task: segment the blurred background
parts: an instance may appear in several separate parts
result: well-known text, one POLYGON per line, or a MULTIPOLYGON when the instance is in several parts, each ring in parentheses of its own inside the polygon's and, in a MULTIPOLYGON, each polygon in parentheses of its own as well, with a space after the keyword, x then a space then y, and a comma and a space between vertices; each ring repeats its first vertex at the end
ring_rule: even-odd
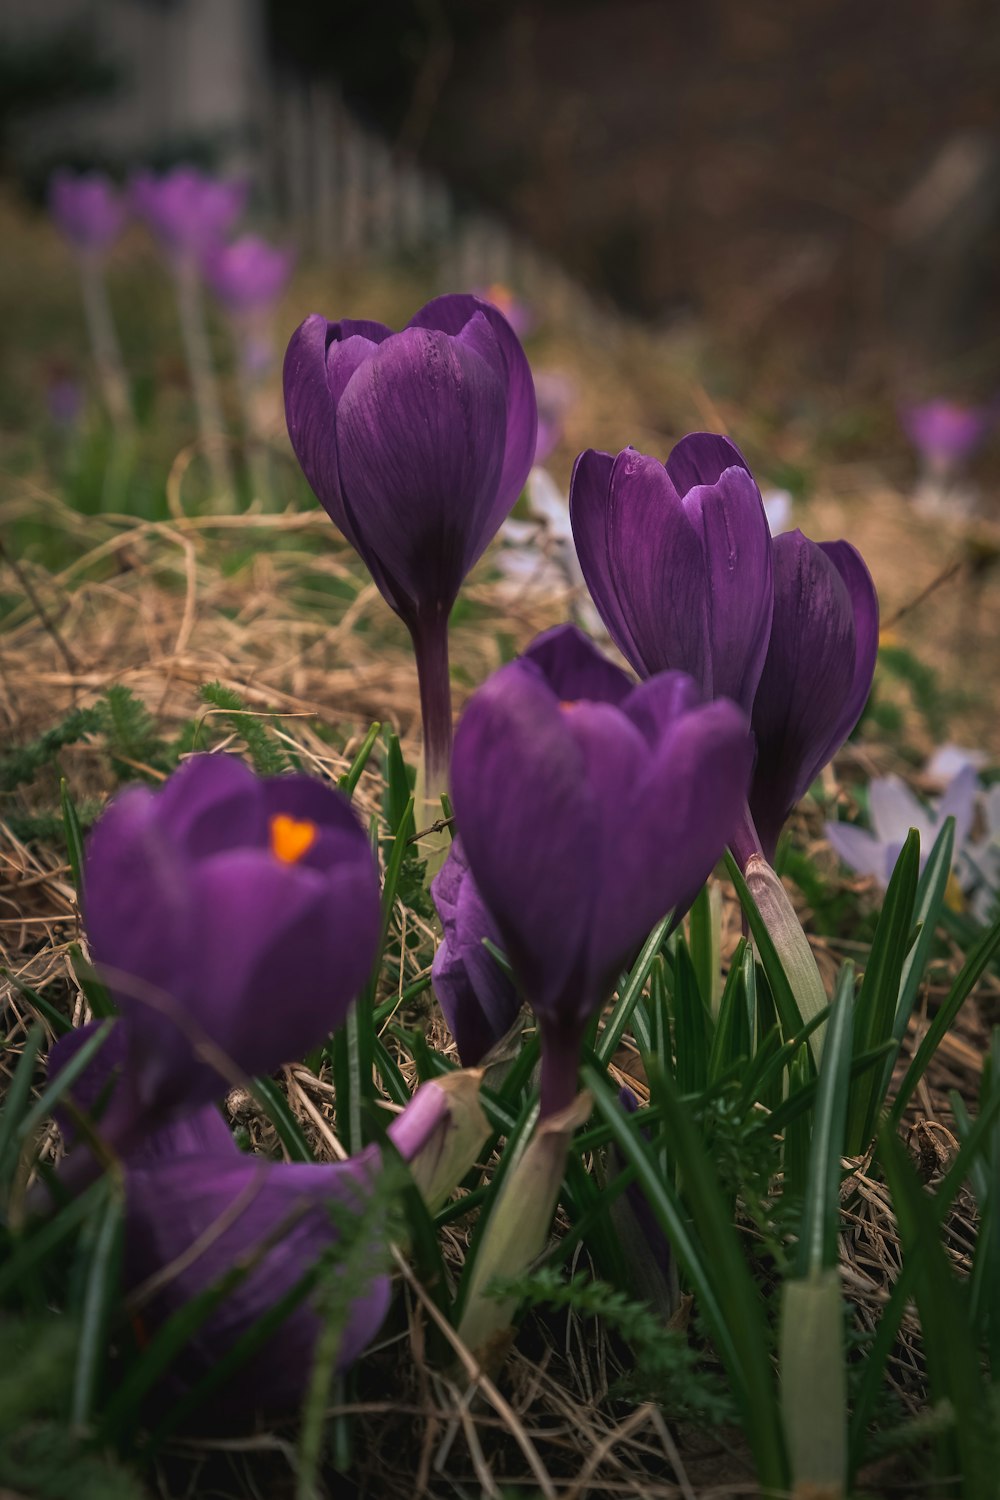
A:
POLYGON ((662 457, 686 429, 726 429, 743 447, 786 524, 855 541, 871 564, 882 596, 888 662, 898 662, 904 711, 918 705, 916 736, 931 746, 949 724, 1000 751, 995 705, 1000 391, 1000 24, 989 0, 802 0, 798 5, 712 0, 695 7, 658 0, 103 0, 5 0, 0 10, 0 296, 3 308, 0 435, 7 533, 27 560, 58 564, 51 498, 79 513, 157 517, 199 509, 228 482, 234 508, 276 510, 312 504, 283 436, 279 357, 292 330, 309 311, 402 323, 430 294, 474 287, 495 299, 517 323, 551 409, 551 450, 540 457, 560 497, 579 448, 637 446, 662 457), (50 221, 52 173, 101 171, 124 190, 139 170, 161 173, 180 163, 246 186, 245 212, 232 234, 254 232, 295 260, 295 271, 250 332, 204 270, 201 363, 219 385, 207 419, 190 332, 175 308, 177 268, 137 213, 102 257, 101 274, 132 420, 126 442, 93 350, 93 317, 78 289, 79 252, 50 221), (214 431, 230 473, 209 473, 214 431))

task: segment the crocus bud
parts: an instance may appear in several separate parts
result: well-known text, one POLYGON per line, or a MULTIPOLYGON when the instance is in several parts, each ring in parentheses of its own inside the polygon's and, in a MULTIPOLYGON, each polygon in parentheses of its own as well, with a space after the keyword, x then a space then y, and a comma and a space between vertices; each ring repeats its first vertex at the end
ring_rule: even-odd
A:
POLYGON ((321 1042, 342 1020, 373 964, 380 922, 379 878, 368 840, 344 795, 304 775, 261 779, 234 756, 192 756, 158 791, 133 786, 114 799, 88 837, 82 905, 92 958, 119 1005, 124 1046, 124 1087, 104 1123, 111 1138, 218 1096, 231 1073, 267 1072, 321 1042))
POLYGON ((531 466, 536 440, 536 407, 530 368, 512 329, 496 308, 471 296, 443 296, 423 307, 400 334, 379 323, 308 317, 291 338, 284 365, 285 406, 290 439, 308 481, 337 526, 362 558, 387 602, 404 621, 413 639, 420 679, 428 798, 444 788, 452 734, 446 622, 462 582, 514 504, 531 466))
POLYGON ((54 173, 49 184, 49 206, 54 221, 61 232, 78 251, 94 253, 105 253, 121 233, 129 214, 123 196, 105 174, 98 172, 78 174, 62 169, 54 173))
POLYGON ((542 1114, 564 1108, 574 1095, 581 1030, 610 993, 621 967, 659 919, 694 896, 729 840, 744 803, 753 758, 746 717, 730 702, 701 705, 695 682, 681 673, 664 673, 632 689, 621 672, 582 654, 583 637, 571 627, 542 639, 526 657, 499 670, 470 700, 458 728, 452 765, 452 793, 457 825, 473 878, 494 918, 516 978, 539 1020, 542 1039, 542 1114), (590 697, 565 688, 575 681, 590 697))
POLYGON ((206 280, 218 299, 231 313, 240 314, 264 311, 274 306, 286 290, 296 258, 292 250, 271 245, 257 235, 247 234, 225 246, 217 246, 210 249, 203 263, 206 280))
POLYGON ((578 457, 571 482, 570 509, 576 546, 587 585, 612 639, 641 677, 671 669, 690 673, 707 697, 728 697, 749 712, 765 661, 772 614, 771 538, 760 492, 741 453, 727 438, 698 432, 678 442, 665 464, 628 447, 616 457, 590 449, 578 457))
POLYGON ((222 242, 244 210, 250 186, 246 180, 214 178, 192 165, 179 165, 159 176, 147 171, 136 174, 131 183, 131 197, 135 210, 148 226, 161 246, 173 260, 198 260, 222 242))
POLYGON ((489 1135, 489 1125, 479 1101, 480 1071, 456 1071, 425 1082, 389 1128, 388 1135, 404 1160, 408 1162, 413 1176, 429 1209, 434 1212, 443 1204, 474 1164, 489 1135))

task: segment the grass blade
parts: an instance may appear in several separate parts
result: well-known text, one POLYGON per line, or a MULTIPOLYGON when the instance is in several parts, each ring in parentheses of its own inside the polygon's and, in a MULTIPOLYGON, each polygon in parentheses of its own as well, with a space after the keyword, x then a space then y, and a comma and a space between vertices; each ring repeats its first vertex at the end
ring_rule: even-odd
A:
POLYGON ((696 1238, 675 1188, 659 1175, 652 1152, 602 1076, 592 1067, 584 1066, 584 1078, 624 1160, 635 1168, 637 1181, 662 1227, 698 1301, 699 1308, 724 1363, 741 1411, 745 1432, 754 1454, 759 1484, 766 1490, 784 1491, 787 1487, 788 1468, 760 1298, 741 1252, 710 1157, 671 1079, 651 1058, 651 1081, 685 1185, 685 1195, 697 1233, 696 1238))
POLYGON ((1000 946, 1000 917, 991 928, 986 930, 969 953, 946 998, 910 1063, 890 1112, 890 1119, 894 1126, 898 1124, 914 1092, 942 1038, 951 1026, 960 1008, 982 976, 1000 946))
POLYGON ((800 1009, 773 941, 747 885, 739 866, 728 849, 725 856, 728 873, 733 882, 760 958, 761 965, 766 976, 783 1034, 787 1038, 795 1036, 802 1030, 804 1023, 800 1009))
POLYGON ((939 1234, 939 1222, 932 1202, 924 1192, 893 1126, 885 1124, 879 1134, 878 1152, 891 1190, 905 1256, 918 1256, 913 1286, 920 1316, 932 1400, 949 1402, 954 1418, 953 1455, 946 1454, 946 1469, 961 1475, 964 1500, 993 1500, 996 1494, 996 1454, 985 1385, 981 1377, 978 1351, 970 1333, 967 1300, 953 1277, 939 1234))
MULTIPOLYGON (((905 842, 889 883, 858 997, 855 1018, 855 1045, 859 1054, 869 1051, 893 1036, 904 962, 909 948, 917 890, 919 859, 919 834, 912 829, 905 842)), ((858 1155, 865 1151, 873 1135, 882 1100, 879 1087, 887 1072, 884 1065, 879 1072, 869 1072, 859 1081, 850 1101, 850 1127, 848 1133, 848 1155, 858 1155)), ((891 1062, 887 1058, 888 1070, 891 1078, 891 1062)))

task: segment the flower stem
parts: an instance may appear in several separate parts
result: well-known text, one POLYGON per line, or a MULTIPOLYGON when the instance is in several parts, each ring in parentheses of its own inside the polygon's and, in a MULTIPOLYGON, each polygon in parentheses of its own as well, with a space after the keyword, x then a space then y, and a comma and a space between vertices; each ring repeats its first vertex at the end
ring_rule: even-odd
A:
MULTIPOLYGON (((409 626, 415 653, 420 693, 423 734, 422 752, 417 774, 415 793, 415 814, 418 832, 435 824, 442 816, 441 795, 447 790, 453 734, 448 648, 448 610, 439 610, 418 619, 409 626)), ((419 845, 426 862, 427 885, 443 866, 451 842, 449 833, 445 830, 426 835, 419 845)))
POLYGON ((539 1119, 543 1120, 567 1108, 577 1095, 581 1037, 578 1029, 541 1021, 540 1025, 541 1047, 540 1110, 539 1119))
POLYGON ((130 431, 133 425, 133 416, 124 367, 101 265, 94 255, 83 254, 79 259, 84 310, 94 359, 106 407, 117 429, 121 432, 130 431))
POLYGON ((225 433, 207 333, 198 267, 192 260, 180 260, 175 267, 175 280, 182 337, 196 404, 201 442, 210 467, 217 506, 231 504, 234 488, 226 447, 225 433))
POLYGON ((440 794, 447 789, 453 733, 448 647, 448 611, 437 610, 431 614, 419 618, 411 628, 419 685, 423 733, 422 761, 424 774, 423 789, 425 802, 439 808, 440 794))
POLYGON ((737 828, 729 841, 730 849, 745 874, 750 857, 754 855, 762 856, 763 852, 761 841, 753 821, 748 805, 744 803, 743 811, 737 828))

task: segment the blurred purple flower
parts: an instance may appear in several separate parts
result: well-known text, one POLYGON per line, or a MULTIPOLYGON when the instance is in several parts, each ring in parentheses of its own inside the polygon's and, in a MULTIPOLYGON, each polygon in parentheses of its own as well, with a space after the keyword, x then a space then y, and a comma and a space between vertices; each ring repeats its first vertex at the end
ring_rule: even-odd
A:
POLYGON ((290 248, 273 246, 257 235, 247 234, 227 245, 214 247, 208 252, 203 263, 204 273, 209 286, 226 308, 233 313, 245 313, 266 310, 274 306, 287 288, 295 262, 295 253, 290 248))
POLYGON ((901 407, 899 415, 902 427, 929 472, 937 477, 949 477, 962 468, 975 454, 997 423, 998 410, 991 406, 974 407, 940 398, 901 407))
POLYGON ((147 171, 138 173, 131 182, 132 205, 168 254, 177 259, 200 259, 222 242, 244 210, 249 193, 249 183, 244 179, 217 179, 190 165, 179 165, 159 176, 147 171))
POLYGON ((85 403, 85 391, 80 382, 69 375, 53 375, 46 386, 46 405, 50 419, 57 428, 70 429, 77 425, 83 412, 85 403))
POLYGON ((96 253, 107 251, 120 234, 128 217, 128 209, 124 197, 107 175, 96 171, 78 174, 61 168, 53 174, 49 183, 49 207, 54 221, 60 231, 78 250, 96 253))
POLYGON ((374 959, 380 919, 378 874, 367 838, 343 794, 303 775, 260 779, 241 761, 227 755, 192 756, 158 791, 133 786, 113 800, 87 839, 82 905, 92 958, 120 1006, 119 1045, 125 1060, 123 1084, 102 1128, 118 1149, 162 1120, 218 1096, 228 1067, 247 1073, 267 1072, 319 1043, 342 1022, 374 959))
POLYGON ((734 849, 743 864, 759 843, 770 860, 787 813, 857 724, 871 686, 878 636, 878 603, 871 577, 857 552, 845 542, 815 544, 796 531, 771 538, 759 491, 739 450, 721 435, 695 434, 680 441, 664 465, 629 448, 613 458, 591 450, 579 456, 574 471, 570 504, 575 539, 587 585, 613 640, 642 677, 671 668, 690 672, 708 697, 730 697, 751 714, 759 754, 749 804, 756 830, 746 819, 734 836, 734 849))
POLYGON ((565 376, 556 372, 537 372, 534 378, 538 409, 538 430, 533 464, 543 465, 561 440, 566 415, 575 402, 575 390, 571 381, 565 376))
POLYGON ((622 965, 660 917, 693 898, 731 836, 744 803, 753 756, 746 717, 730 702, 700 704, 697 685, 682 673, 664 673, 634 688, 609 663, 601 663, 573 626, 544 636, 527 656, 501 669, 472 697, 458 726, 452 765, 452 789, 457 825, 472 875, 495 922, 515 975, 539 1022, 542 1039, 542 1111, 551 1116, 574 1098, 581 1031, 607 997, 622 965))
POLYGON ((399 334, 378 323, 345 320, 335 324, 316 314, 306 319, 291 339, 283 366, 286 414, 291 442, 308 481, 339 529, 362 557, 389 606, 403 619, 413 639, 420 679, 428 786, 443 787, 452 735, 447 653, 447 619, 464 577, 489 543, 521 492, 535 450, 537 417, 530 368, 513 331, 496 309, 472 296, 450 295, 429 302, 399 334))
MULTIPOLYGON (((222 1410, 285 1409, 300 1400, 310 1376, 316 1341, 323 1328, 322 1280, 338 1274, 346 1221, 367 1211, 381 1168, 381 1151, 372 1145, 350 1160, 329 1165, 276 1162, 240 1152, 217 1109, 207 1105, 139 1139, 123 1162, 126 1194, 125 1283, 135 1306, 137 1331, 146 1338, 178 1310, 249 1259, 253 1267, 211 1311, 169 1369, 169 1385, 184 1390, 210 1371, 246 1331, 312 1272, 318 1280, 279 1323, 259 1351, 236 1371, 220 1402, 222 1410)), ((450 1189, 471 1163, 481 1138, 471 1138, 458 1094, 436 1080, 422 1086, 388 1128, 388 1138, 419 1180, 431 1182, 444 1159, 450 1189), (456 1156, 452 1136, 465 1130, 456 1156)), ((368 1224, 369 1242, 361 1248, 371 1271, 366 1287, 352 1298, 337 1353, 336 1368, 342 1370, 354 1362, 378 1332, 390 1302, 390 1288, 380 1233, 368 1224)), ((74 1106, 89 1113, 120 1062, 106 1047, 72 1088, 74 1106)), ((55 1077, 85 1039, 86 1028, 62 1038, 53 1052, 49 1073, 55 1077)))

